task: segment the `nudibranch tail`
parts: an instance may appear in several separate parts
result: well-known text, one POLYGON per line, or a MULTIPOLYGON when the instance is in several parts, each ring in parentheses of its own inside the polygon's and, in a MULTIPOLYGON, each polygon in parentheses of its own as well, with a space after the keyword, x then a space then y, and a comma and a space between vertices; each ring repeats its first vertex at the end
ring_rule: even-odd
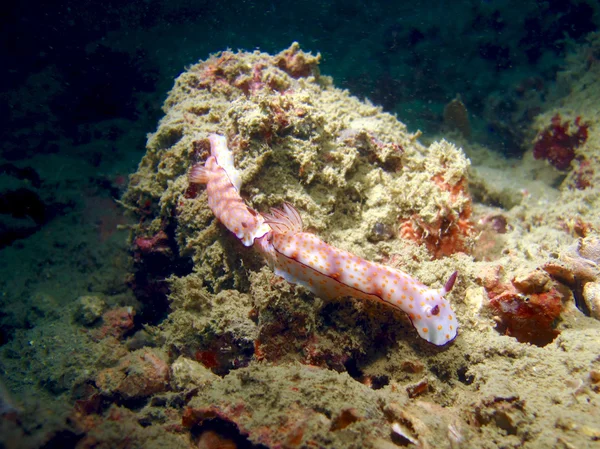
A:
POLYGON ((201 183, 206 185, 209 206, 219 221, 223 224, 240 239, 245 246, 252 246, 255 240, 265 235, 271 229, 264 222, 263 217, 245 204, 239 193, 239 188, 234 184, 234 180, 240 176, 232 165, 227 167, 229 163, 233 164, 233 159, 226 145, 225 137, 212 134, 208 137, 211 144, 211 155, 207 159, 204 165, 200 164, 193 166, 188 177, 190 183, 201 183), (220 166, 220 160, 226 167, 220 166))

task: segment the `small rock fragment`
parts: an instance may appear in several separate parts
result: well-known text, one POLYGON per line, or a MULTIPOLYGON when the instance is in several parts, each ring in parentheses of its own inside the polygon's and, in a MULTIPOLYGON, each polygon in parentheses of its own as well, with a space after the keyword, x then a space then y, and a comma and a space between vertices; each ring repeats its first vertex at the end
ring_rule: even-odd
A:
POLYGON ((394 237, 394 233, 391 227, 384 223, 377 221, 373 226, 370 232, 367 236, 367 239, 372 242, 377 242, 381 241, 388 240, 394 237))
POLYGON ((429 391, 429 383, 427 378, 424 378, 417 383, 407 386, 406 389, 408 396, 412 399, 425 393, 429 391))
POLYGON ((76 305, 73 313, 73 317, 75 321, 85 326, 90 326, 97 322, 100 319, 106 308, 106 304, 102 298, 98 296, 80 296, 76 301, 76 305))
POLYGON ((120 307, 108 310, 102 314, 103 325, 98 329, 94 329, 93 337, 97 340, 101 340, 109 336, 119 339, 123 338, 134 326, 134 320, 135 312, 132 307, 128 306, 126 307, 120 307))
POLYGON ((334 431, 343 429, 356 422, 363 419, 357 410, 353 408, 346 408, 341 411, 333 420, 331 425, 330 430, 334 431))
POLYGON ((170 376, 169 367, 165 361, 167 355, 156 349, 142 349, 131 353, 120 362, 118 366, 101 371, 96 378, 96 384, 104 395, 118 394, 124 399, 133 399, 142 398, 166 390, 170 376))
POLYGON ((443 113, 444 124, 449 128, 453 130, 457 130, 462 134, 465 139, 469 139, 471 136, 471 127, 467 109, 462 101, 461 97, 458 93, 457 96, 445 106, 443 113))
POLYGON ((489 306, 495 315, 496 329, 499 333, 511 336, 522 342, 526 342, 540 346, 544 346, 551 342, 561 332, 555 328, 563 310, 563 295, 554 285, 547 273, 539 269, 516 278, 510 283, 504 283, 500 282, 501 267, 497 267, 496 271, 489 271, 481 274, 481 280, 489 299, 489 306))
POLYGON ((590 316, 600 321, 600 282, 586 283, 583 290, 583 299, 590 312, 590 316))
POLYGON ((202 388, 206 387, 219 378, 219 376, 215 374, 209 369, 205 367, 200 363, 181 356, 171 365, 173 384, 175 388, 182 389, 193 387, 197 387, 202 388))
POLYGON ((524 294, 544 293, 550 291, 552 287, 552 280, 547 272, 538 269, 523 275, 516 276, 512 282, 517 289, 524 294))

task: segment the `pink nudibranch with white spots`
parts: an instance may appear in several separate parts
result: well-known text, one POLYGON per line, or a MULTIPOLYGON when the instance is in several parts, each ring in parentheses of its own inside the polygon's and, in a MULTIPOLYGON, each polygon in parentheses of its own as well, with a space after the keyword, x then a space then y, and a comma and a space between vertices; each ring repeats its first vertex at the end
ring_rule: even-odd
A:
POLYGON ((303 232, 302 220, 297 210, 286 202, 281 209, 275 209, 269 214, 262 215, 247 207, 239 194, 240 179, 224 137, 212 133, 209 137, 211 145, 211 155, 203 166, 194 166, 190 174, 190 182, 206 183, 209 206, 217 218, 247 246, 253 245, 265 258, 275 273, 290 282, 302 285, 318 296, 324 298, 349 296, 361 299, 382 301, 405 312, 421 337, 436 345, 443 345, 453 340, 457 334, 458 323, 451 306, 445 296, 453 287, 457 274, 453 273, 442 289, 431 289, 402 271, 363 259, 355 255, 327 244, 311 233, 303 232))

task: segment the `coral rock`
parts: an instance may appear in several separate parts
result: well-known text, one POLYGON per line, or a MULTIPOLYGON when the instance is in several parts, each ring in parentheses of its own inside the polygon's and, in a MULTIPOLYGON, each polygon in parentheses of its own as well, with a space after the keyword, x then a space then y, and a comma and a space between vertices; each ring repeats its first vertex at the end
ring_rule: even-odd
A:
POLYGON ((306 77, 312 74, 318 75, 318 66, 320 59, 320 55, 314 56, 302 52, 298 43, 294 42, 290 48, 282 52, 274 58, 276 65, 294 78, 306 77))
POLYGON ((95 330, 93 337, 98 340, 100 340, 108 336, 111 336, 118 339, 122 338, 124 335, 134 327, 134 321, 135 311, 130 307, 118 307, 120 308, 111 309, 105 312, 102 316, 103 324, 101 328, 95 330))
POLYGON ((510 283, 500 283, 499 278, 500 270, 498 269, 495 274, 488 272, 482 281, 490 300, 489 305, 495 314, 497 331, 516 338, 519 342, 526 342, 540 346, 544 346, 552 341, 560 332, 554 329, 563 309, 563 296, 553 284, 547 275, 540 270, 515 279, 510 283))
POLYGON ((86 326, 90 326, 100 319, 106 307, 106 305, 103 299, 97 296, 80 296, 76 302, 76 308, 73 314, 74 320, 86 326))
POLYGON ((206 387, 219 378, 218 376, 202 365, 202 364, 184 357, 179 357, 171 366, 173 383, 175 388, 179 388, 182 389, 192 387, 206 387))
POLYGON ((96 384, 100 389, 104 395, 110 395, 117 394, 124 399, 129 399, 142 398, 165 390, 170 376, 169 367, 165 361, 166 356, 159 351, 154 349, 142 349, 131 353, 121 361, 117 367, 106 369, 100 372, 96 378, 96 384))
POLYGON ((534 147, 533 154, 535 159, 546 159, 555 167, 560 170, 567 170, 576 156, 575 149, 585 143, 588 137, 588 125, 582 123, 578 116, 573 124, 578 128, 573 132, 570 128, 570 122, 562 122, 559 113, 552 118, 551 125, 541 132, 537 137, 534 147))

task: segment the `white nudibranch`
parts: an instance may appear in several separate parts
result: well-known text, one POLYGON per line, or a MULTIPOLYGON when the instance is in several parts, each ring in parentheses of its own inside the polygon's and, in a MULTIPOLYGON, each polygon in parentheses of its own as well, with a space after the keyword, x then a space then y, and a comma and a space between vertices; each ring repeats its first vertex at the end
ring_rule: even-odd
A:
POLYGON ((282 209, 273 209, 270 214, 261 215, 246 206, 239 194, 239 175, 233 164, 233 158, 224 137, 213 134, 209 138, 211 145, 211 155, 203 166, 194 166, 190 174, 190 182, 206 183, 209 206, 217 218, 247 246, 254 246, 265 258, 275 273, 290 282, 302 285, 318 296, 325 298, 349 296, 361 299, 381 301, 405 312, 421 337, 436 345, 443 345, 453 340, 457 335, 458 323, 451 306, 445 296, 452 288, 457 276, 455 271, 442 289, 431 289, 402 271, 363 259, 353 254, 327 244, 314 235, 303 231, 302 221, 298 212, 292 205, 285 203, 282 209))

